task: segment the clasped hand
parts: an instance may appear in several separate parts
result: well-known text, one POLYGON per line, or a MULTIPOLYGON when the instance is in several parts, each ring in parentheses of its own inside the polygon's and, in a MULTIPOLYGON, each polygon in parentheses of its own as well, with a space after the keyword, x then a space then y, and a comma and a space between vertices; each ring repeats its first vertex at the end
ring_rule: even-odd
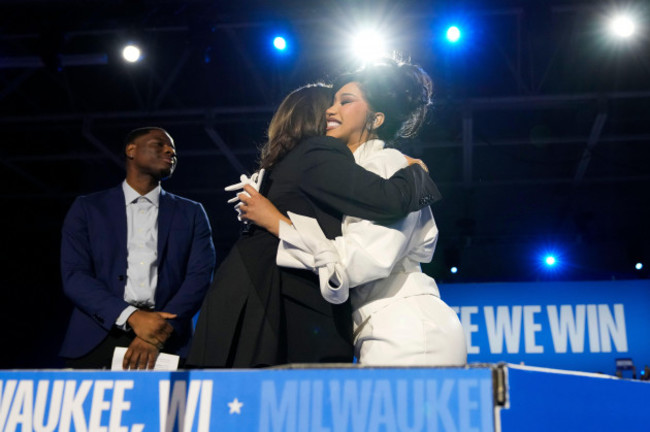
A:
POLYGON ((173 328, 167 320, 177 318, 176 314, 164 312, 136 310, 127 320, 136 335, 127 350, 124 357, 123 364, 123 369, 153 369, 155 362, 160 351, 173 332, 173 328))

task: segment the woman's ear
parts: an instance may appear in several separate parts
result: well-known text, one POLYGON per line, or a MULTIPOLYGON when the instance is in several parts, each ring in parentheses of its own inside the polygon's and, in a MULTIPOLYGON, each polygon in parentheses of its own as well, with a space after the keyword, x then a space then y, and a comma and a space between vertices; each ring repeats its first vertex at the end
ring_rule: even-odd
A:
POLYGON ((376 129, 380 127, 383 123, 385 119, 385 117, 383 113, 382 112, 378 112, 377 114, 376 112, 373 122, 373 129, 376 129))

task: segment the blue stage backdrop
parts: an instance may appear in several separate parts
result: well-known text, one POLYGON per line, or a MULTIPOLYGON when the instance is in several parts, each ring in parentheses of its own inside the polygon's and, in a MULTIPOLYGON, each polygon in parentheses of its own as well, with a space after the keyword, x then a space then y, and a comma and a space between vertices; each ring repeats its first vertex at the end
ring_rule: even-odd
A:
POLYGON ((647 334, 650 329, 650 280, 629 281, 505 283, 453 284, 439 286, 442 297, 458 314, 465 329, 468 348, 468 362, 498 363, 504 362, 580 371, 614 374, 616 358, 631 358, 638 371, 650 362, 650 345, 647 334))

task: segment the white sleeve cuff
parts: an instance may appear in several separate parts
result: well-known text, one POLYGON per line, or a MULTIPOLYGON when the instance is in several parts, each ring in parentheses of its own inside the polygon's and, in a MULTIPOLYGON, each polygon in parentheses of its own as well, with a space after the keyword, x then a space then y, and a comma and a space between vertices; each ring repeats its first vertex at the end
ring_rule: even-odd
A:
POLYGON ((305 269, 316 271, 314 264, 314 258, 310 251, 293 225, 290 225, 283 221, 280 221, 279 234, 280 241, 278 247, 276 257, 276 262, 279 266, 292 268, 305 269))
POLYGON ((346 273, 336 264, 329 264, 319 268, 319 277, 321 294, 326 301, 335 304, 340 304, 345 302, 349 296, 349 283, 346 273))
POLYGON ((278 265, 287 267, 311 269, 318 272, 321 292, 324 299, 331 303, 338 304, 345 302, 349 295, 349 285, 346 272, 339 264, 339 255, 332 241, 325 236, 316 219, 299 215, 289 212, 288 214, 293 224, 292 226, 281 221, 279 231, 280 243, 276 260, 278 265))
POLYGON ((126 331, 130 330, 127 321, 130 316, 139 309, 135 307, 130 305, 129 304, 122 312, 118 317, 115 323, 116 327, 120 328, 122 330, 126 331))

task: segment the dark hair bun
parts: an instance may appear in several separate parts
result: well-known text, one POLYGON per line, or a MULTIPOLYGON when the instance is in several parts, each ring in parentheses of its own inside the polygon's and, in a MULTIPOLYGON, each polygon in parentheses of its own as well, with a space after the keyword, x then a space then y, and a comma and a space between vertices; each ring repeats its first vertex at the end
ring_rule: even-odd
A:
POLYGON ((431 104, 433 85, 430 77, 421 67, 405 62, 388 59, 369 64, 354 72, 345 74, 334 81, 334 92, 351 82, 357 82, 362 90, 367 101, 374 112, 383 112, 385 117, 383 125, 375 131, 380 138, 388 142, 401 138, 411 138, 416 136, 427 117, 428 109, 431 104))

